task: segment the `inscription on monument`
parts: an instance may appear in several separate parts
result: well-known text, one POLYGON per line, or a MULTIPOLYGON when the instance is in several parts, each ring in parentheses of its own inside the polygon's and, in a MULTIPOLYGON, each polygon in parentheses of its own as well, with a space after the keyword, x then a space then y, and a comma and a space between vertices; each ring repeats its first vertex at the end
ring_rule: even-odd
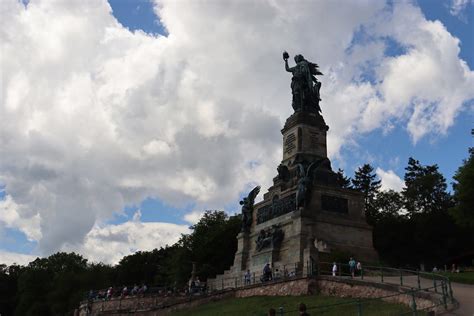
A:
POLYGON ((310 135, 311 147, 315 148, 318 147, 318 139, 319 141, 318 137, 319 133, 315 132, 310 132, 310 135))
POLYGON ((292 194, 284 198, 273 201, 273 203, 262 207, 257 211, 257 225, 267 221, 287 213, 291 212, 295 210, 296 200, 296 194, 292 194))
POLYGON ((294 133, 288 135, 285 141, 285 153, 288 154, 292 152, 296 147, 295 142, 296 141, 296 137, 294 133))
POLYGON ((325 211, 335 212, 338 213, 347 214, 348 212, 348 201, 347 199, 333 196, 326 195, 322 195, 321 197, 321 201, 322 209, 325 211))

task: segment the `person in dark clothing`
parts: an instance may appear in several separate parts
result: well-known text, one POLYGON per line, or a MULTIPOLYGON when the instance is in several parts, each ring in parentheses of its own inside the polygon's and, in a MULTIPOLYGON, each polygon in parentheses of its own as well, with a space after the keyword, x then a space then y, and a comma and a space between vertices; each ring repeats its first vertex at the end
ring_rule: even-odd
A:
POLYGON ((310 316, 306 311, 306 305, 304 303, 300 303, 299 308, 299 315, 302 316, 310 316))
POLYGON ((263 271, 263 281, 267 281, 272 280, 272 271, 269 263, 267 263, 264 268, 263 271))

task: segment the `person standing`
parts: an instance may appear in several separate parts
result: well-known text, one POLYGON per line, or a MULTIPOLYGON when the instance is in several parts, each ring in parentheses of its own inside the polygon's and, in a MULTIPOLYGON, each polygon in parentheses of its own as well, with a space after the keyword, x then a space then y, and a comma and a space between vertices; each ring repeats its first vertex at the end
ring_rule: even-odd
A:
POLYGON ((272 280, 272 271, 269 263, 267 263, 264 268, 263 271, 263 279, 264 281, 268 281, 272 280))
POLYGON ((348 264, 349 264, 350 274, 351 272, 351 277, 354 278, 355 276, 356 262, 353 257, 351 257, 348 264))
POLYGON ((336 276, 337 270, 338 269, 337 266, 336 262, 333 262, 332 271, 332 276, 336 276))
POLYGON ((247 270, 247 271, 244 276, 245 285, 250 285, 251 283, 251 275, 250 270, 247 270))
POLYGON ((362 265, 360 261, 358 261, 356 267, 358 273, 362 275, 362 265))

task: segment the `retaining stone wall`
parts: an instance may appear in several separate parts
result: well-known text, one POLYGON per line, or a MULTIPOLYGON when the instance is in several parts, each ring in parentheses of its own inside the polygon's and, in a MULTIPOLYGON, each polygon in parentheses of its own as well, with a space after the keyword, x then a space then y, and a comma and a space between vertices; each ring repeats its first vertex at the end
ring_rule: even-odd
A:
MULTIPOLYGON (((133 315, 151 316, 170 315, 174 311, 193 307, 227 298, 236 297, 267 296, 295 296, 319 293, 323 295, 347 298, 369 298, 386 296, 398 293, 401 294, 384 300, 388 302, 399 303, 410 307, 412 303, 412 295, 406 289, 402 289, 395 285, 375 283, 366 281, 334 278, 321 276, 317 279, 307 278, 302 278, 258 285, 254 285, 235 290, 228 290, 205 297, 195 297, 190 301, 189 297, 140 297, 93 302, 90 306, 91 315, 114 315, 118 316, 133 315)), ((420 292, 415 294, 415 300, 418 308, 424 308, 440 303, 440 296, 433 293, 420 292)), ((83 304, 79 311, 79 316, 87 316, 86 309, 87 304, 83 304)), ((436 311, 441 310, 439 307, 436 311)))

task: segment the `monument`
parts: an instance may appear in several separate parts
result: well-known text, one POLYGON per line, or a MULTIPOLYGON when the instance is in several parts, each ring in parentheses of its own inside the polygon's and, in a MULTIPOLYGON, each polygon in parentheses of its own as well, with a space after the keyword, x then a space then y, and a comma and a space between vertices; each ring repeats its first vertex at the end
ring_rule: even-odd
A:
POLYGON ((272 185, 263 196, 263 201, 254 205, 255 197, 260 193, 260 186, 255 187, 241 202, 243 220, 242 229, 238 236, 238 249, 235 255, 233 266, 215 280, 228 277, 239 277, 247 270, 260 273, 267 262, 275 267, 289 265, 295 266, 302 271, 307 263, 318 261, 320 257, 337 251, 355 256, 359 261, 376 261, 378 257, 372 243, 372 227, 366 223, 363 194, 350 189, 342 188, 327 156, 326 136, 329 129, 321 113, 320 102, 320 93, 321 83, 315 77, 322 74, 318 69, 318 65, 307 61, 301 54, 294 57, 296 64, 293 68, 288 65, 289 54, 284 51, 283 56, 286 71, 292 73, 291 85, 293 114, 287 119, 281 132, 283 137, 283 156, 272 185))

